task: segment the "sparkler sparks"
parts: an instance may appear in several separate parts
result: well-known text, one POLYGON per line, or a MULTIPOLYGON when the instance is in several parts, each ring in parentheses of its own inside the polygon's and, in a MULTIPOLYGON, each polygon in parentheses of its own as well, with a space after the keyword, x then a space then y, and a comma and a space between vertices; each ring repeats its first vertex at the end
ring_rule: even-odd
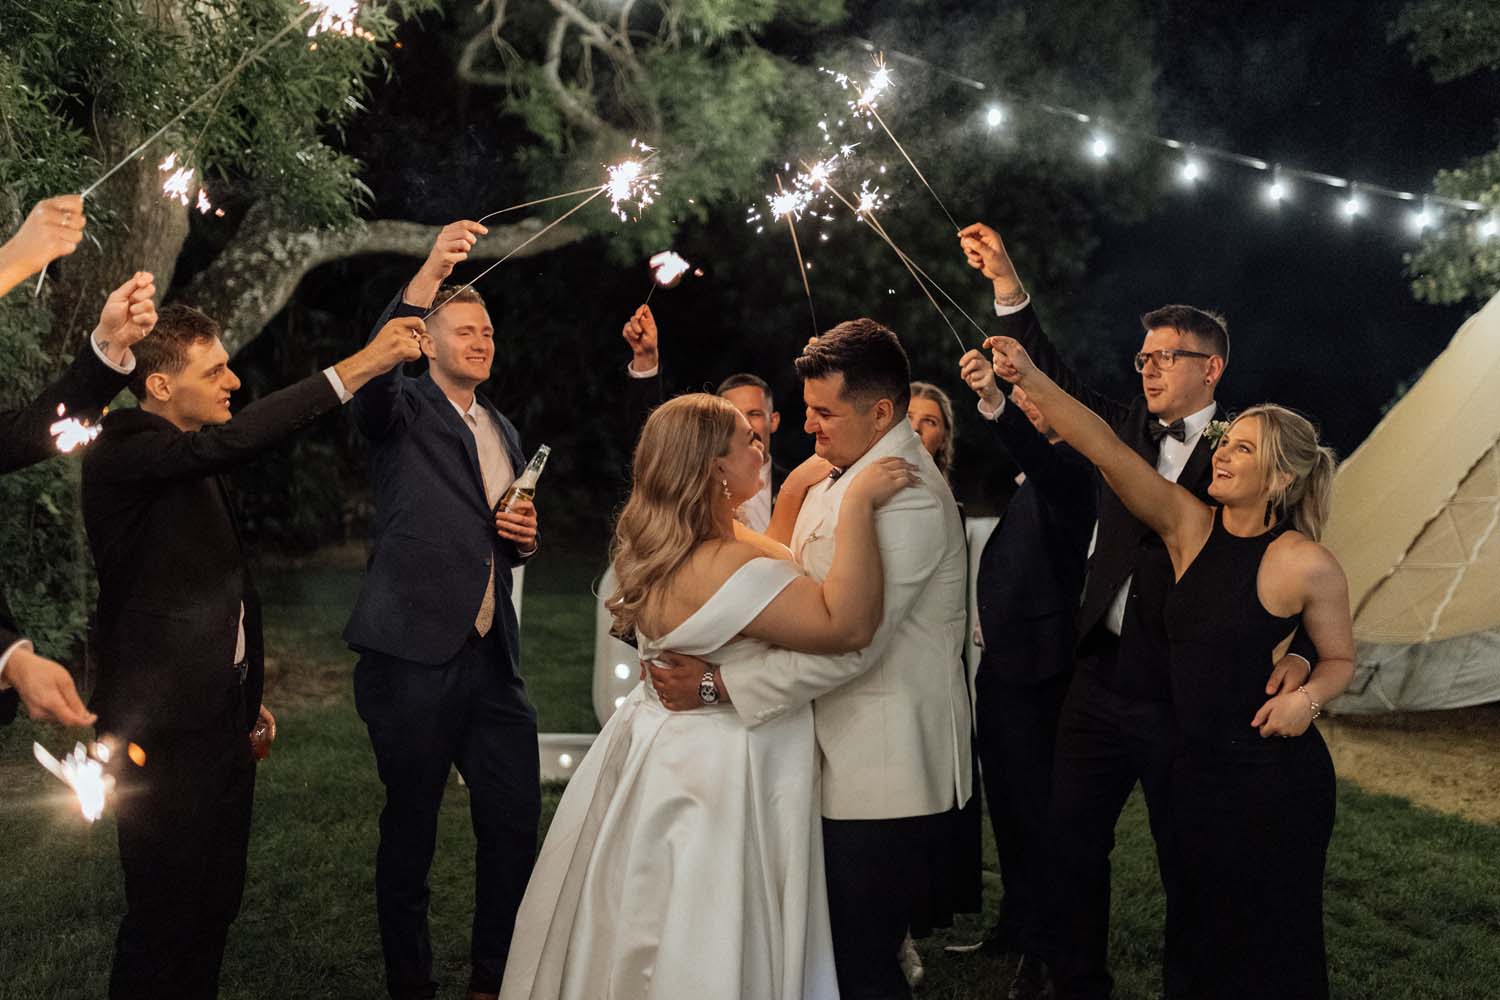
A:
POLYGON ((49 433, 55 440, 55 446, 60 453, 70 453, 79 447, 91 443, 100 433, 100 426, 64 416, 67 410, 63 404, 59 404, 56 410, 59 420, 50 425, 49 433))
POLYGON ((106 801, 115 784, 114 776, 104 774, 103 765, 108 762, 110 755, 107 745, 97 742, 88 748, 81 742, 76 744, 74 750, 60 761, 54 757, 39 743, 33 743, 34 756, 43 767, 72 789, 83 817, 91 824, 103 814, 106 801))
POLYGON ((642 160, 631 158, 607 167, 607 178, 604 188, 610 199, 612 212, 623 221, 629 221, 629 214, 623 206, 627 202, 636 202, 636 217, 653 203, 659 193, 658 181, 660 173, 646 173, 646 164, 656 152, 655 148, 632 138, 631 147, 647 154, 642 160))
POLYGON ((702 274, 701 269, 694 269, 692 264, 674 251, 666 250, 653 255, 648 262, 653 274, 653 279, 657 285, 666 288, 675 287, 690 270, 696 277, 702 274))
POLYGON ((373 34, 358 26, 357 22, 360 6, 359 0, 305 0, 311 12, 317 13, 318 18, 308 30, 307 37, 313 37, 320 33, 330 32, 358 38, 367 41, 374 41, 373 34))

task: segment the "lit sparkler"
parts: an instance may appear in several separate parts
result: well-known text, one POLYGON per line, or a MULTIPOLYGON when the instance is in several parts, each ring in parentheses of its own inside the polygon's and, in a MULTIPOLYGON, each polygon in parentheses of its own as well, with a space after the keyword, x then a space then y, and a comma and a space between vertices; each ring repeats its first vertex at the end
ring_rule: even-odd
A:
POLYGON ((862 87, 852 81, 846 74, 824 69, 842 89, 854 88, 855 98, 848 103, 852 113, 857 117, 867 116, 882 129, 901 154, 922 184, 929 192, 956 231, 960 229, 953 216, 899 140, 894 135, 879 113, 878 99, 892 88, 892 74, 885 64, 882 53, 874 56, 875 69, 862 87))
POLYGON ((64 404, 59 404, 56 411, 59 419, 49 426, 49 433, 55 440, 55 446, 60 453, 70 453, 79 447, 91 443, 99 434, 101 429, 99 425, 89 423, 65 416, 66 408, 64 404))
POLYGON ((60 761, 54 757, 39 743, 33 742, 34 756, 41 765, 69 787, 76 797, 81 814, 91 824, 102 815, 108 797, 112 791, 115 783, 114 776, 103 773, 110 756, 108 746, 98 741, 88 748, 81 742, 76 744, 74 750, 60 761))
POLYGON ((658 183, 660 173, 647 173, 646 166, 656 149, 632 138, 631 147, 648 155, 643 159, 628 158, 617 164, 608 166, 605 187, 611 201, 611 211, 623 221, 629 221, 629 215, 623 206, 627 201, 636 203, 636 216, 654 202, 659 192, 658 183))
MULTIPOLYGON (((611 202, 611 211, 623 221, 629 221, 629 215, 623 206, 627 202, 635 202, 637 216, 654 202, 659 192, 658 182, 661 176, 660 172, 648 172, 646 168, 657 153, 656 148, 632 138, 630 146, 646 155, 638 159, 630 158, 613 165, 606 165, 606 181, 599 186, 569 193, 575 195, 587 193, 587 197, 509 251, 448 297, 430 309, 423 318, 430 317, 459 294, 471 287, 489 273, 598 197, 609 194, 611 202)), ((522 207, 560 199, 570 195, 564 194, 541 199, 497 211, 483 217, 487 218, 522 207)))
MULTIPOLYGON (((368 41, 373 40, 373 35, 355 24, 360 0, 303 0, 306 9, 265 42, 244 55, 226 75, 204 90, 175 115, 79 193, 86 198, 118 171, 141 155, 169 130, 211 97, 221 95, 242 71, 314 14, 320 15, 308 35, 329 31, 361 38, 368 41)), ((39 296, 48 272, 45 265, 38 277, 35 293, 39 296)), ((215 210, 215 216, 223 216, 222 210, 215 210)))
POLYGON ((653 255, 648 262, 652 272, 653 281, 645 300, 647 304, 657 287, 672 288, 679 284, 690 271, 693 276, 702 276, 703 272, 700 268, 696 268, 682 256, 671 250, 666 250, 653 255))
POLYGON ((946 291, 896 244, 877 217, 876 211, 885 203, 877 188, 871 188, 868 180, 862 182, 857 204, 850 201, 831 184, 827 183, 828 190, 853 213, 867 224, 896 254, 950 330, 961 350, 968 350, 962 339, 942 308, 933 296, 929 285, 958 309, 961 315, 983 335, 987 335, 983 329, 946 291))
POLYGON ((359 0, 305 0, 309 8, 318 14, 318 19, 308 31, 306 36, 313 37, 322 33, 335 33, 370 41, 374 40, 373 34, 360 27, 357 22, 360 6, 359 0))
POLYGON ((665 288, 675 287, 689 271, 698 276, 702 274, 701 269, 694 269, 692 264, 674 251, 668 250, 653 255, 648 262, 653 274, 654 283, 665 288))

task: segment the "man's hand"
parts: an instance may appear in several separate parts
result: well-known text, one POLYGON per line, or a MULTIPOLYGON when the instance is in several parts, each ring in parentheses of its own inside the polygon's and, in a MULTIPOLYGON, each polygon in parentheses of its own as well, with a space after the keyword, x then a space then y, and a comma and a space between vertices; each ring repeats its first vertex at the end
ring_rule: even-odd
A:
POLYGON ((373 378, 385 374, 401 364, 416 360, 422 355, 421 338, 425 333, 425 324, 419 317, 397 317, 387 322, 363 349, 334 366, 335 372, 347 391, 351 393, 356 392, 373 378))
POLYGON ((48 198, 35 205, 15 235, 0 248, 0 295, 39 271, 54 259, 71 254, 81 241, 86 221, 82 197, 76 193, 48 198))
POLYGON ((110 361, 118 365, 124 365, 128 359, 130 348, 150 333, 158 320, 154 302, 155 288, 153 275, 148 272, 138 272, 108 296, 92 336, 110 361))
POLYGON ((71 726, 91 725, 97 718, 82 703, 71 675, 65 667, 28 649, 18 648, 13 651, 5 666, 4 679, 16 690, 32 719, 44 721, 54 721, 71 726))
POLYGON ((449 224, 440 231, 428 256, 406 290, 404 300, 411 305, 425 308, 433 305, 438 289, 451 274, 455 266, 466 259, 480 237, 487 234, 487 228, 477 222, 466 220, 460 220, 449 224))
POLYGON ((668 666, 643 661, 651 683, 662 705, 672 711, 684 711, 704 707, 699 692, 699 682, 706 671, 715 671, 715 683, 719 693, 719 704, 728 704, 730 700, 714 664, 693 656, 665 651, 657 658, 668 666))
POLYGON ((962 378, 976 394, 987 411, 993 411, 1002 405, 1005 397, 998 384, 992 362, 976 349, 971 349, 960 358, 960 372, 962 378))
POLYGON ((1295 691, 1306 682, 1311 672, 1310 664, 1301 655, 1287 654, 1277 662, 1267 682, 1265 693, 1269 696, 1295 691))
POLYGON ((275 717, 263 703, 260 707, 258 717, 260 721, 265 724, 267 731, 267 742, 273 742, 276 738, 277 730, 275 717))
POLYGON ((510 512, 497 511, 495 517, 496 530, 499 537, 515 543, 520 553, 524 555, 534 552, 538 544, 538 519, 534 504, 530 501, 518 501, 510 512))
POLYGON ((622 330, 622 335, 631 349, 633 357, 629 367, 638 372, 648 372, 659 365, 658 337, 658 329, 653 315, 648 306, 643 304, 635 312, 622 330))
POLYGON ((992 281, 996 302, 1003 306, 1020 304, 1027 296, 1013 264, 998 233, 991 227, 982 223, 975 223, 961 230, 958 234, 963 251, 970 266, 992 281))

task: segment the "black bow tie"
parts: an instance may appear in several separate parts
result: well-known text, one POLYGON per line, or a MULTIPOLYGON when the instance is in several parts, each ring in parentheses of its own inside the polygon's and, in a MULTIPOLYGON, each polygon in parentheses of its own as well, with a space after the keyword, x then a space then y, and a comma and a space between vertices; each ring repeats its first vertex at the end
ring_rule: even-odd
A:
POLYGON ((1159 446, 1164 436, 1171 436, 1179 442, 1184 442, 1186 435, 1185 424, 1181 418, 1169 424, 1164 424, 1159 420, 1153 420, 1146 426, 1153 443, 1159 446))
POLYGON ((835 482, 843 475, 845 470, 838 468, 833 468, 829 473, 828 478, 830 482, 835 482))

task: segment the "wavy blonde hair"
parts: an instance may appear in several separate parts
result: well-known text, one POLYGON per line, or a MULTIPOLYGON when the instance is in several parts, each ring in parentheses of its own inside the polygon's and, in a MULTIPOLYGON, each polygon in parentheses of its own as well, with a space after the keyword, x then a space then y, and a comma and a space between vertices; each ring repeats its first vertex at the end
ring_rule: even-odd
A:
POLYGON ((1239 414, 1235 422, 1253 417, 1258 420, 1261 433, 1257 457, 1263 484, 1269 486, 1279 473, 1289 475, 1291 480, 1285 489, 1275 492, 1271 497, 1279 519, 1288 519, 1294 528, 1315 541, 1319 539, 1330 514, 1333 477, 1337 466, 1337 458, 1333 450, 1320 444, 1317 428, 1302 415, 1276 404, 1260 404, 1239 414))
POLYGON ((705 393, 681 395, 659 406, 648 418, 635 448, 631 493, 617 520, 610 552, 618 587, 605 603, 613 620, 612 633, 623 638, 636 629, 660 590, 700 543, 722 535, 713 509, 724 488, 714 470, 714 460, 728 454, 737 426, 737 410, 723 398, 705 393))
POLYGON ((944 425, 944 435, 938 451, 933 457, 936 465, 945 478, 949 477, 953 465, 955 450, 956 427, 952 402, 946 393, 936 385, 922 381, 913 381, 910 385, 910 394, 912 398, 921 398, 937 403, 944 425))

